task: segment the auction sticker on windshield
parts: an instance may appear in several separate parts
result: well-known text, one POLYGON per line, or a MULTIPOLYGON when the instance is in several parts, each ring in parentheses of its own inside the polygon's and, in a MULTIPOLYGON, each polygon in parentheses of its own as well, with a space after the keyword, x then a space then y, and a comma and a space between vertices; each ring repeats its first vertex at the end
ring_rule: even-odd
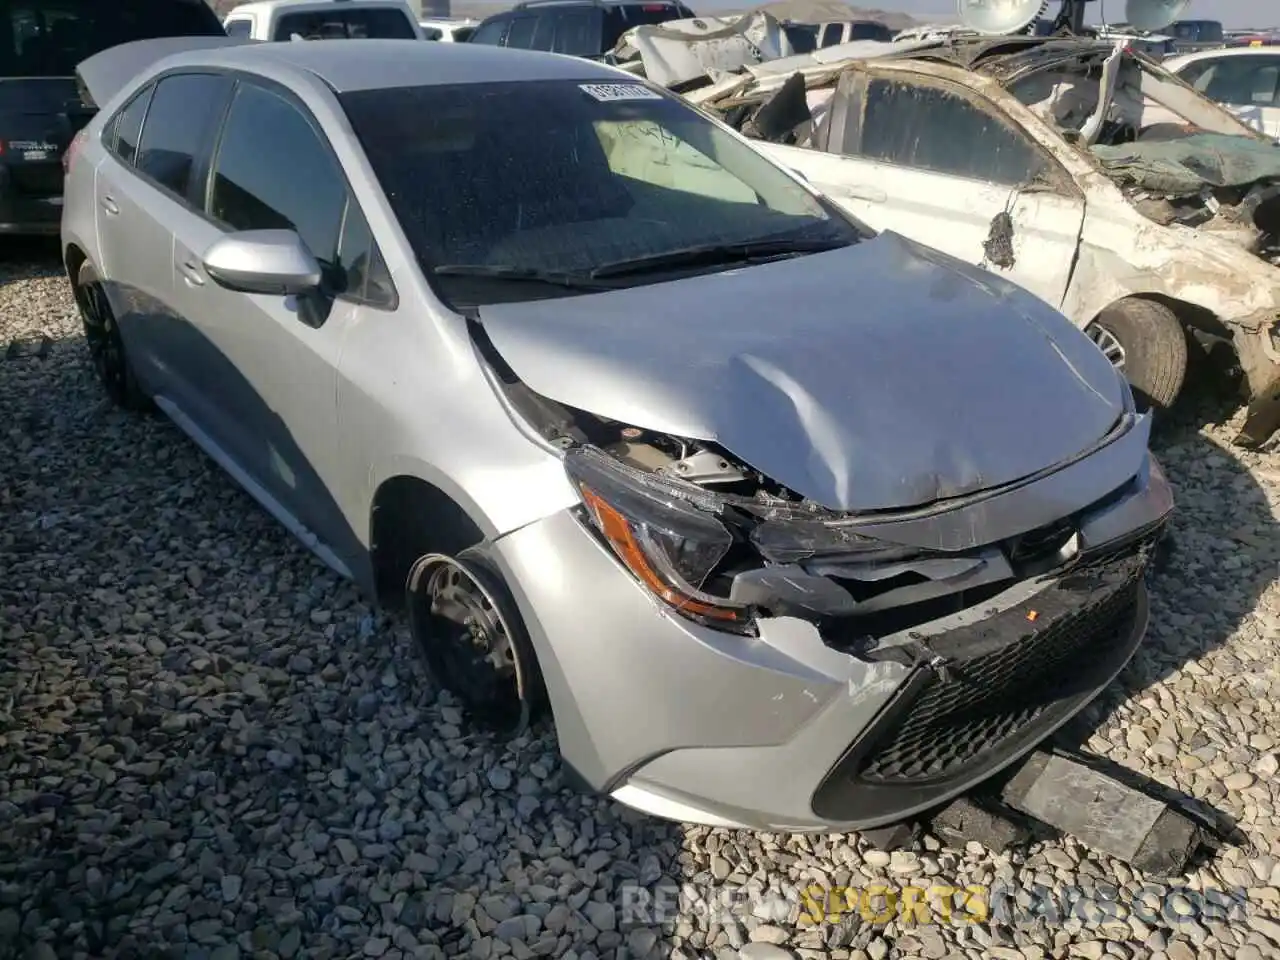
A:
POLYGON ((612 83, 591 83, 579 85, 580 89, 598 101, 606 102, 663 99, 660 94, 640 84, 612 83))

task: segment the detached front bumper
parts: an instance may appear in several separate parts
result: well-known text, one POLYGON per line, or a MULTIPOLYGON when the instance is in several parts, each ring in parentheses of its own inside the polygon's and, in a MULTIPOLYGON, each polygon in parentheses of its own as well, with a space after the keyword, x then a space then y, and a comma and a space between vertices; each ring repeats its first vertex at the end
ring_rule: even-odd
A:
POLYGON ((1080 526, 1087 554, 1068 571, 1017 583, 979 605, 925 624, 867 656, 843 652, 813 624, 797 618, 761 618, 758 637, 734 636, 702 627, 672 613, 640 586, 573 513, 563 512, 493 542, 492 555, 512 590, 540 660, 565 762, 587 786, 649 813, 675 820, 777 831, 848 831, 892 823, 949 800, 1023 755, 1090 701, 1122 669, 1142 638, 1148 619, 1142 573, 1172 505, 1163 477, 1155 466, 1133 492, 1110 502, 1080 526), (930 658, 907 655, 919 634, 926 634, 930 658))

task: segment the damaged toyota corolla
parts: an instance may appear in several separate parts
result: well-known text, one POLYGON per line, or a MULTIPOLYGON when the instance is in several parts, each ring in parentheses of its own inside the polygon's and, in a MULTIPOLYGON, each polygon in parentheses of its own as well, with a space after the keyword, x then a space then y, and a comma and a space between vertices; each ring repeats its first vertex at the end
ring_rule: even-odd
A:
POLYGON ((892 234, 874 235, 722 125, 642 81, 589 61, 481 47, 370 41, 353 45, 241 44, 169 57, 120 86, 120 72, 82 65, 82 80, 103 107, 72 156, 63 239, 91 347, 112 397, 134 407, 152 399, 327 562, 390 606, 404 606, 431 672, 475 720, 510 734, 548 707, 572 778, 629 805, 670 819, 778 830, 844 830, 890 823, 963 792, 1033 748, 1110 682, 1139 644, 1149 616, 1143 570, 1173 507, 1169 487, 1148 449, 1149 422, 1104 354, 1060 314, 1010 283, 892 234), (151 130, 180 106, 182 124, 151 130), (174 164, 184 136, 195 161, 174 164))

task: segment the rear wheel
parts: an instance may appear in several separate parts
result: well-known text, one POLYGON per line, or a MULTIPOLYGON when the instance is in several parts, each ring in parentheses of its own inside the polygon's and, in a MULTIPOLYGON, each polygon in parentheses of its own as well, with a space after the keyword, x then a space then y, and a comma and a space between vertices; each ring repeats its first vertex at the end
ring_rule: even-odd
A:
POLYGON ((1159 302, 1137 298, 1118 301, 1107 308, 1086 328, 1086 332, 1112 363, 1125 375, 1133 390, 1138 407, 1145 409, 1166 409, 1172 406, 1180 392, 1186 377, 1188 358, 1186 333, 1182 323, 1170 308, 1159 302))
POLYGON ((150 409, 150 401, 136 379, 128 359, 115 315, 95 270, 87 261, 80 268, 74 290, 91 359, 100 382, 112 403, 126 410, 140 411, 150 409))

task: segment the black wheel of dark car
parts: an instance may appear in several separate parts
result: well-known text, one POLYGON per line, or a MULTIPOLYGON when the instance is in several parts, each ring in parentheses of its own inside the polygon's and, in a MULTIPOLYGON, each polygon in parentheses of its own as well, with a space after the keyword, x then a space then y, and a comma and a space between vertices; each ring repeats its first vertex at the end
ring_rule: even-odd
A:
POLYGON ((112 403, 124 409, 138 411, 149 409, 151 403, 138 383, 126 355, 125 346, 112 308, 94 269, 87 261, 80 269, 74 291, 90 356, 100 382, 112 403))
POLYGON ((412 634, 435 681, 459 699, 471 722, 496 733, 516 736, 530 725, 536 700, 532 651, 501 579, 476 557, 465 552, 457 557, 431 553, 416 561, 407 581, 407 603, 412 634))
POLYGON ((1172 406, 1180 392, 1186 377, 1188 358, 1186 331, 1176 314, 1162 303, 1138 298, 1131 298, 1116 302, 1104 310, 1085 330, 1113 364, 1125 375, 1133 390, 1136 402, 1140 409, 1166 409, 1172 406))

